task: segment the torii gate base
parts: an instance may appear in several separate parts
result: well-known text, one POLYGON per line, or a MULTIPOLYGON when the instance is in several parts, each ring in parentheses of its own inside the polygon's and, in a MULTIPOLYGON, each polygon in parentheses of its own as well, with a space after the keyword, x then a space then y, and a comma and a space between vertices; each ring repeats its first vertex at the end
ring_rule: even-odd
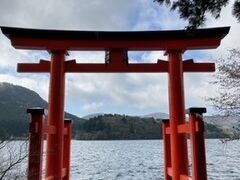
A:
MULTIPOLYGON (((205 180, 207 179, 206 158, 205 153, 204 130, 204 125, 202 113, 206 113, 206 108, 190 108, 185 112, 190 115, 189 116, 189 121, 186 123, 177 126, 177 133, 180 134, 185 134, 189 135, 191 142, 190 140, 191 146, 191 166, 189 163, 189 167, 192 167, 192 174, 191 176, 187 174, 181 174, 180 176, 180 180, 205 180)), ((164 172, 165 170, 165 176, 166 180, 172 180, 175 172, 172 169, 171 144, 171 140, 170 135, 171 137, 172 132, 170 128, 170 124, 168 119, 162 121, 163 125, 162 127, 163 129, 163 141, 165 158, 164 159, 165 167, 164 172)))
MULTIPOLYGON (((202 118, 202 114, 206 112, 206 108, 190 108, 185 112, 189 114, 189 122, 184 124, 178 125, 178 134, 187 134, 190 136, 191 144, 191 152, 192 156, 191 160, 192 172, 192 176, 185 174, 180 174, 180 180, 203 180, 207 179, 206 160, 205 154, 204 131, 204 123, 202 118)), ((29 127, 29 151, 28 174, 28 180, 38 180, 42 179, 42 156, 44 147, 43 146, 44 135, 49 133, 54 135, 55 131, 55 128, 48 126, 45 121, 44 109, 40 108, 33 108, 26 111, 31 115, 31 119, 29 127)), ((165 166, 164 171, 166 180, 172 180, 174 173, 172 169, 171 152, 171 142, 170 138, 171 134, 170 124, 168 119, 162 121, 163 126, 163 140, 164 152, 165 156, 164 161, 165 166)), ((71 137, 72 131, 71 120, 64 120, 64 150, 63 165, 62 176, 63 180, 69 180, 70 162, 71 137)), ((45 180, 54 180, 54 176, 48 176, 45 180)))
MULTIPOLYGON (((42 163, 44 144, 44 139, 45 135, 49 135, 50 134, 54 135, 56 132, 56 128, 53 126, 48 125, 46 122, 45 114, 45 110, 41 108, 30 108, 32 109, 27 109, 27 113, 31 114, 31 118, 29 126, 29 150, 28 173, 28 180, 41 180, 42 178, 42 163)), ((61 177, 64 180, 69 180, 70 176, 70 160, 71 148, 72 126, 72 121, 68 119, 64 119, 64 126, 63 130, 64 134, 63 147, 63 152, 64 156, 62 160, 63 167, 61 177)), ((47 175, 46 180, 53 180, 56 178, 53 176, 48 176, 47 175)))
POLYGON ((20 49, 44 49, 51 53, 51 61, 41 60, 39 64, 18 64, 18 72, 38 72, 50 73, 50 83, 48 115, 47 124, 44 121, 44 109, 29 109, 27 113, 31 113, 30 134, 29 162, 28 175, 28 180, 40 180, 42 175, 42 156, 43 140, 44 134, 47 134, 46 180, 68 180, 70 177, 70 161, 71 123, 64 121, 65 72, 76 73, 168 73, 169 85, 169 102, 170 122, 164 121, 163 129, 165 157, 165 178, 168 180, 185 180, 189 179, 198 180, 207 180, 206 169, 205 150, 203 133, 204 127, 201 115, 207 110, 203 108, 191 108, 188 110, 189 116, 189 122, 186 122, 185 115, 184 86, 183 76, 184 72, 211 72, 215 71, 215 67, 214 63, 196 63, 192 60, 182 60, 182 55, 184 51, 194 49, 209 49, 218 47, 222 39, 229 31, 229 27, 206 29, 200 29, 190 32, 186 30, 168 31, 132 32, 109 32, 75 31, 41 30, 15 28, 5 27, 1 27, 2 32, 10 39, 13 46, 20 49), (74 60, 68 61, 65 60, 68 50, 98 50, 106 52, 106 59, 105 63, 95 64, 90 64, 78 63, 74 60), (149 50, 164 50, 168 56, 168 60, 159 60, 154 64, 132 64, 128 62, 128 51, 137 51, 149 50), (188 158, 187 135, 190 135, 192 147, 192 158, 188 158), (192 177, 189 172, 189 159, 192 159, 192 177))

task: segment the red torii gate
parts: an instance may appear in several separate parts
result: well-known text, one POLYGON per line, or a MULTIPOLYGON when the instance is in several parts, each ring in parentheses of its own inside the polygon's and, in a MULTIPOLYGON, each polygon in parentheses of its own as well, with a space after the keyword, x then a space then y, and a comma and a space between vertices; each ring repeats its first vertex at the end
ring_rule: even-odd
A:
MULTIPOLYGON (((230 27, 204 29, 200 29, 189 31, 185 30, 163 31, 112 32, 96 31, 70 31, 50 30, 28 29, 5 27, 1 27, 2 32, 11 40, 12 46, 18 49, 24 49, 47 50, 51 55, 51 61, 41 60, 39 64, 26 63, 24 64, 18 64, 18 72, 50 73, 49 107, 48 108, 48 125, 44 125, 40 123, 32 125, 31 136, 38 132, 37 141, 32 146, 30 141, 29 179, 41 179, 41 171, 42 133, 48 133, 47 144, 46 180, 54 179, 58 180, 65 179, 69 179, 70 147, 71 128, 64 124, 65 73, 69 72, 76 73, 168 73, 169 77, 169 103, 170 121, 164 121, 163 130, 165 157, 165 178, 168 180, 172 179, 177 180, 191 179, 188 168, 188 161, 187 138, 186 134, 190 134, 192 143, 192 166, 193 168, 192 179, 197 180, 202 180, 207 178, 206 171, 205 152, 203 132, 204 126, 201 114, 205 112, 206 108, 189 108, 190 115, 189 122, 186 122, 185 117, 184 89, 183 76, 183 72, 211 72, 215 71, 215 67, 214 63, 196 63, 192 60, 182 60, 182 55, 186 50, 199 49, 210 49, 217 48, 220 44, 221 40, 228 34, 230 27), (143 51, 145 50, 164 50, 168 56, 168 61, 160 60, 155 64, 132 64, 128 62, 127 51, 143 51), (79 51, 88 50, 98 50, 106 52, 106 59, 105 63, 92 64, 82 63, 76 63, 75 60, 65 61, 68 50, 75 50, 79 51), (31 161, 31 148, 35 148, 40 154, 37 164, 31 161), (37 173, 37 175, 30 177, 31 172, 37 173), (64 141, 66 133, 69 139, 64 141)), ((44 112, 40 109, 29 109, 27 112, 32 114, 32 121, 41 119, 44 112)))

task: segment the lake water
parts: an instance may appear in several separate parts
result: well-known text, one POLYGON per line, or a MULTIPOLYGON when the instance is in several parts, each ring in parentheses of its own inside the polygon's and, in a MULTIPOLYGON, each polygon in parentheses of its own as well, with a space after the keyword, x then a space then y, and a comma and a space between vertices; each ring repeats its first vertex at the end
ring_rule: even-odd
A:
MULTIPOLYGON (((82 141, 72 140, 72 150, 71 179, 76 180, 164 180, 163 169, 164 169, 163 162, 163 153, 162 140, 133 140, 125 141, 127 140, 119 141, 82 141)), ((218 140, 206 140, 207 167, 209 180, 240 180, 240 141, 234 141, 223 144, 218 140)), ((10 143, 12 147, 16 147, 20 142, 19 141, 10 143)), ((21 170, 26 166, 26 162, 21 165, 21 170)), ((20 171, 19 167, 14 169, 15 170, 20 171)))
MULTIPOLYGON (((132 140, 130 141, 73 141, 72 154, 72 179, 87 180, 154 180, 160 180, 164 179, 163 170, 164 169, 163 162, 163 153, 162 140, 132 140)), ((209 180, 240 180, 240 141, 227 142, 227 144, 223 144, 218 140, 207 140, 206 145, 208 177, 209 180)))

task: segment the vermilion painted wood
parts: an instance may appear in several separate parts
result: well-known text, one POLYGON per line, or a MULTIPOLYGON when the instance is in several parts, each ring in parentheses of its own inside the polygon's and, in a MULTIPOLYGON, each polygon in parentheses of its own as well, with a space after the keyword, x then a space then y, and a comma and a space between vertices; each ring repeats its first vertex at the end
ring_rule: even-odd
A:
POLYGON ((192 180, 192 177, 191 177, 187 175, 180 175, 180 180, 192 180))
POLYGON ((183 61, 183 72, 214 72, 215 70, 215 63, 196 63, 192 60, 193 61, 183 61))
POLYGON ((164 152, 164 169, 165 179, 168 180, 172 180, 172 177, 168 175, 168 167, 169 169, 172 165, 170 164, 172 163, 171 160, 171 149, 170 134, 167 134, 166 129, 169 128, 169 120, 163 120, 162 123, 163 138, 164 152))
POLYGON ((46 177, 46 179, 44 180, 54 180, 54 176, 50 176, 46 177))
POLYGON ((65 55, 65 51, 51 51, 52 55, 51 63, 50 80, 50 85, 48 117, 48 126, 56 126, 56 134, 48 134, 47 145, 47 158, 46 173, 46 177, 50 176, 54 176, 54 179, 58 180, 62 180, 63 157, 63 143, 64 137, 63 139, 64 119, 64 109, 65 87, 65 73, 64 69, 65 55))
POLYGON ((167 173, 171 178, 173 175, 173 171, 171 167, 168 167, 167 169, 167 173))
POLYGON ((87 50, 85 51, 94 50, 94 51, 99 50, 124 49, 127 50, 135 51, 160 50, 167 50, 180 49, 184 50, 205 49, 213 49, 217 48, 220 44, 222 38, 209 38, 193 39, 195 38, 190 39, 170 40, 143 40, 145 41, 137 40, 133 41, 127 40, 118 40, 120 41, 112 40, 78 40, 70 39, 72 40, 67 39, 57 40, 48 39, 40 38, 42 39, 20 38, 12 37, 11 40, 14 47, 18 49, 51 50, 87 50))
POLYGON ((63 157, 63 166, 66 170, 66 176, 62 179, 65 180, 69 180, 70 178, 70 174, 71 170, 70 169, 71 153, 71 146, 72 130, 72 125, 70 120, 65 120, 64 122, 64 126, 67 130, 67 132, 65 136, 64 137, 64 143, 63 152, 64 156, 63 157))
POLYGON ((166 135, 167 134, 171 134, 171 128, 170 127, 166 127, 165 130, 166 135))
MULTIPOLYGON (((108 64, 110 65, 102 64, 94 64, 88 63, 90 64, 82 63, 77 63, 74 61, 66 61, 65 64, 65 72, 74 73, 164 73, 168 72, 168 62, 166 61, 160 61, 159 63, 151 64, 132 64, 116 65, 108 64)), ((19 63, 18 66, 18 72, 30 72, 45 73, 50 72, 50 60, 48 63, 44 62, 44 63, 40 62, 39 64, 29 63, 19 63)), ((214 72, 215 70, 215 64, 213 63, 201 63, 187 62, 183 61, 183 71, 186 72, 214 72)))
POLYGON ((28 180, 41 180, 42 176, 42 163, 43 143, 43 129, 42 129, 44 118, 44 114, 42 113, 37 113, 33 111, 28 113, 32 114, 31 115, 31 118, 29 136, 29 150, 28 169, 28 180))
POLYGON ((63 168, 62 171, 62 176, 61 176, 63 180, 67 175, 67 173, 68 173, 66 168, 63 168))
POLYGON ((168 51, 169 71, 169 111, 170 115, 171 141, 171 148, 172 172, 172 176, 173 180, 180 180, 180 174, 188 174, 188 161, 187 140, 185 134, 178 134, 178 125, 185 123, 185 112, 184 91, 183 72, 182 51, 168 51))
POLYGON ((56 134, 56 127, 53 125, 48 125, 44 124, 43 127, 43 132, 46 134, 56 134))
POLYGON ((192 173, 193 175, 192 176, 194 180, 207 180, 206 158, 205 151, 204 131, 204 123, 202 118, 202 114, 195 113, 191 113, 189 114, 190 128, 190 133, 192 148, 192 173), (195 127, 197 123, 199 127, 195 127), (198 132, 197 130, 198 128, 198 132))
POLYGON ((188 134, 190 131, 189 124, 187 123, 183 124, 178 125, 178 133, 184 133, 188 134))
MULTIPOLYGON (((36 30, 16 28, 1 27, 2 32, 10 39, 12 44, 15 48, 28 49, 45 49, 52 53, 52 57, 51 62, 42 61, 38 64, 18 64, 18 72, 50 72, 49 114, 48 119, 48 126, 44 126, 44 132, 48 133, 47 153, 46 180, 54 179, 58 180, 69 177, 70 147, 70 130, 67 134, 64 128, 64 98, 65 76, 65 72, 92 73, 106 73, 111 72, 115 73, 132 72, 142 73, 163 72, 168 72, 169 76, 169 97, 170 119, 170 127, 164 127, 165 144, 166 163, 165 171, 166 177, 175 180, 185 179, 188 178, 188 158, 186 138, 185 133, 189 133, 189 127, 185 124, 183 78, 183 72, 211 72, 215 70, 214 64, 210 63, 195 63, 192 61, 182 61, 182 52, 191 49, 207 49, 219 47, 222 38, 228 33, 230 27, 198 30, 191 32, 184 30, 179 31, 151 32, 89 32, 45 30, 36 30), (93 50, 111 51, 111 55, 110 63, 102 64, 78 64, 74 61, 65 62, 65 53, 69 50, 93 50), (163 50, 168 52, 168 62, 161 61, 155 64, 130 64, 124 60, 124 53, 130 50, 135 50, 139 51, 150 50, 163 50), (63 149, 63 140, 68 145, 63 149)), ((203 134, 196 134, 195 128, 192 138, 193 143, 194 169, 194 177, 200 177, 201 180, 205 179, 205 172, 199 171, 199 168, 206 166, 206 162, 200 163, 198 156, 202 158, 205 157, 205 152, 195 150, 202 146, 204 147, 203 134)), ((201 125, 202 121, 198 121, 201 125)), ((197 123, 193 123, 195 127, 197 123)))

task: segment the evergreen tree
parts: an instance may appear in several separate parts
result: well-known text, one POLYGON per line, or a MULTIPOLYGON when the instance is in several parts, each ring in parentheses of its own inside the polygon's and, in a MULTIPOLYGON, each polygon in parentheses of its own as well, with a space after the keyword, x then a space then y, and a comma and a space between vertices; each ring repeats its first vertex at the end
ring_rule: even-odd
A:
MULTIPOLYGON (((206 20, 206 14, 208 13, 212 15, 216 19, 220 17, 220 14, 223 7, 227 6, 230 0, 180 0, 154 0, 154 2, 156 2, 160 4, 160 5, 164 5, 169 6, 171 10, 175 11, 176 10, 179 14, 181 19, 188 20, 189 24, 188 28, 196 28, 202 25, 203 25, 206 20)), ((240 22, 240 0, 235 0, 235 1, 232 8, 232 13, 235 18, 237 18, 238 22, 240 22)))

